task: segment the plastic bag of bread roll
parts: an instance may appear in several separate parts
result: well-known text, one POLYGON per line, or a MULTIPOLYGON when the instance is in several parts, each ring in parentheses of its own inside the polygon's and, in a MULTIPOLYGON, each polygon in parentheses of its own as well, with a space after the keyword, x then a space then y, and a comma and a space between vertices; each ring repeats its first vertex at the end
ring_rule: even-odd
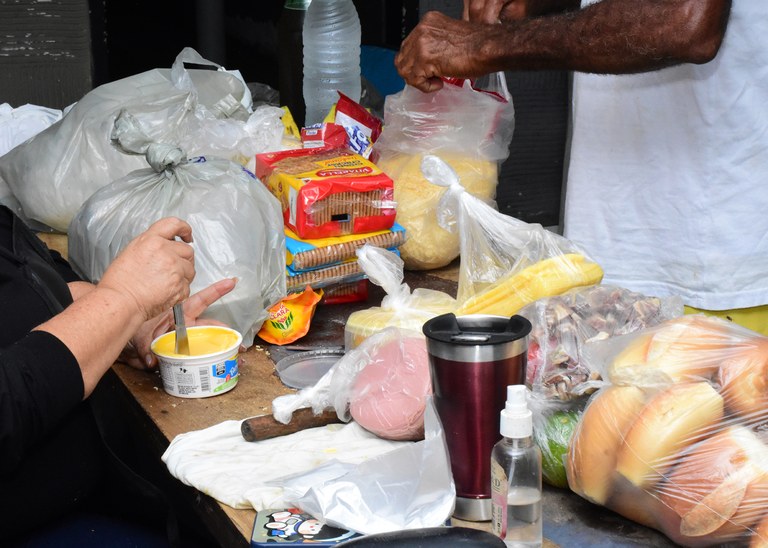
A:
POLYGON ((459 255, 458 235, 441 227, 437 221, 439 202, 444 190, 432 187, 421 173, 420 164, 425 153, 437 155, 452 166, 461 176, 466 190, 491 203, 495 196, 500 163, 507 158, 514 128, 514 105, 507 89, 504 73, 490 74, 481 81, 447 79, 440 90, 427 94, 409 86, 385 99, 384 128, 374 146, 373 157, 377 165, 393 179, 398 223, 405 227, 409 237, 401 250, 406 268, 413 270, 433 269, 447 265, 459 255))
POLYGON ((591 396, 570 442, 566 463, 568 486, 576 493, 644 525, 658 529, 676 543, 687 546, 765 546, 768 542, 768 450, 766 428, 768 417, 766 373, 768 365, 768 338, 727 321, 702 315, 693 315, 669 320, 653 328, 604 341, 607 377, 612 383, 591 396))
POLYGON ((379 306, 353 312, 348 318, 345 327, 345 347, 348 352, 357 347, 368 337, 387 327, 393 326, 419 332, 426 321, 439 315, 454 311, 456 304, 455 299, 444 292, 423 288, 417 288, 412 291, 404 282, 403 260, 391 251, 366 244, 356 252, 360 266, 371 282, 383 288, 386 294, 379 306))

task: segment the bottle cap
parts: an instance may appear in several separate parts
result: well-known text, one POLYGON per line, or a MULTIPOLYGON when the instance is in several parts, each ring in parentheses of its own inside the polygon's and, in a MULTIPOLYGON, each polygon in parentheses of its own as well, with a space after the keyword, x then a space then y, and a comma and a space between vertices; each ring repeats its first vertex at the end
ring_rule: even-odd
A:
POLYGON ((528 391, 525 385, 511 385, 507 387, 507 398, 505 408, 501 411, 500 428, 500 434, 505 437, 518 439, 532 437, 532 413, 528 408, 526 396, 528 391))

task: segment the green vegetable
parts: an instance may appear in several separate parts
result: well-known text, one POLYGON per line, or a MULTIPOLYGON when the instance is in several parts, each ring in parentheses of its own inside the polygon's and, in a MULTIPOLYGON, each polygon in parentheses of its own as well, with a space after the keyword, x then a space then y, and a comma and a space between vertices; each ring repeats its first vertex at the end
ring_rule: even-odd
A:
POLYGON ((534 437, 542 452, 542 466, 543 480, 554 487, 568 488, 565 465, 570 440, 582 414, 576 411, 557 411, 548 417, 542 427, 535 429, 534 437))

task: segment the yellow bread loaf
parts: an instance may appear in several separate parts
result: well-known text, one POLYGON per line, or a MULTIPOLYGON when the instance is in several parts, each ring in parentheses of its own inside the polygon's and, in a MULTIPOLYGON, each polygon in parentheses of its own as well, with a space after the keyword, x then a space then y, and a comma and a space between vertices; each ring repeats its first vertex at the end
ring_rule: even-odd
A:
POLYGON ((723 415, 723 399, 709 383, 699 382, 673 384, 653 396, 639 413, 629 429, 618 451, 616 466, 618 472, 636 486, 646 489, 653 487, 674 464, 682 451, 688 446, 711 434, 712 430, 719 422, 723 415))
POLYGON ((748 429, 738 425, 734 425, 717 432, 688 449, 658 489, 660 500, 672 511, 664 514, 664 531, 675 541, 686 545, 695 544, 697 540, 721 544, 731 541, 741 541, 753 535, 752 528, 768 515, 768 447, 748 429))
POLYGON ((575 287, 595 285, 602 280, 603 272, 600 266, 580 254, 570 253, 541 260, 517 272, 507 275, 466 300, 458 307, 457 315, 478 314, 489 314, 505 316, 512 316, 525 306, 541 298, 559 295, 575 287))
POLYGON ((610 386, 601 390, 593 396, 585 410, 578 427, 571 440, 566 461, 566 471, 569 485, 572 491, 597 504, 605 504, 611 492, 618 450, 622 443, 623 436, 644 406, 645 398, 643 390, 633 386, 610 386))

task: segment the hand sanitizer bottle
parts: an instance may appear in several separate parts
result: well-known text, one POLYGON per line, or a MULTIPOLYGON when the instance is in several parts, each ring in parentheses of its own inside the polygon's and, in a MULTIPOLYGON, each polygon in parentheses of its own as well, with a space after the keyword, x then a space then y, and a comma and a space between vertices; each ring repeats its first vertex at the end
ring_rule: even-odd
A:
POLYGON ((491 458, 492 532, 503 540, 508 547, 540 547, 542 543, 542 468, 541 453, 532 436, 532 413, 528 408, 526 398, 527 390, 524 385, 510 385, 507 389, 507 398, 505 409, 501 411, 500 432, 503 437, 493 448, 491 458))

